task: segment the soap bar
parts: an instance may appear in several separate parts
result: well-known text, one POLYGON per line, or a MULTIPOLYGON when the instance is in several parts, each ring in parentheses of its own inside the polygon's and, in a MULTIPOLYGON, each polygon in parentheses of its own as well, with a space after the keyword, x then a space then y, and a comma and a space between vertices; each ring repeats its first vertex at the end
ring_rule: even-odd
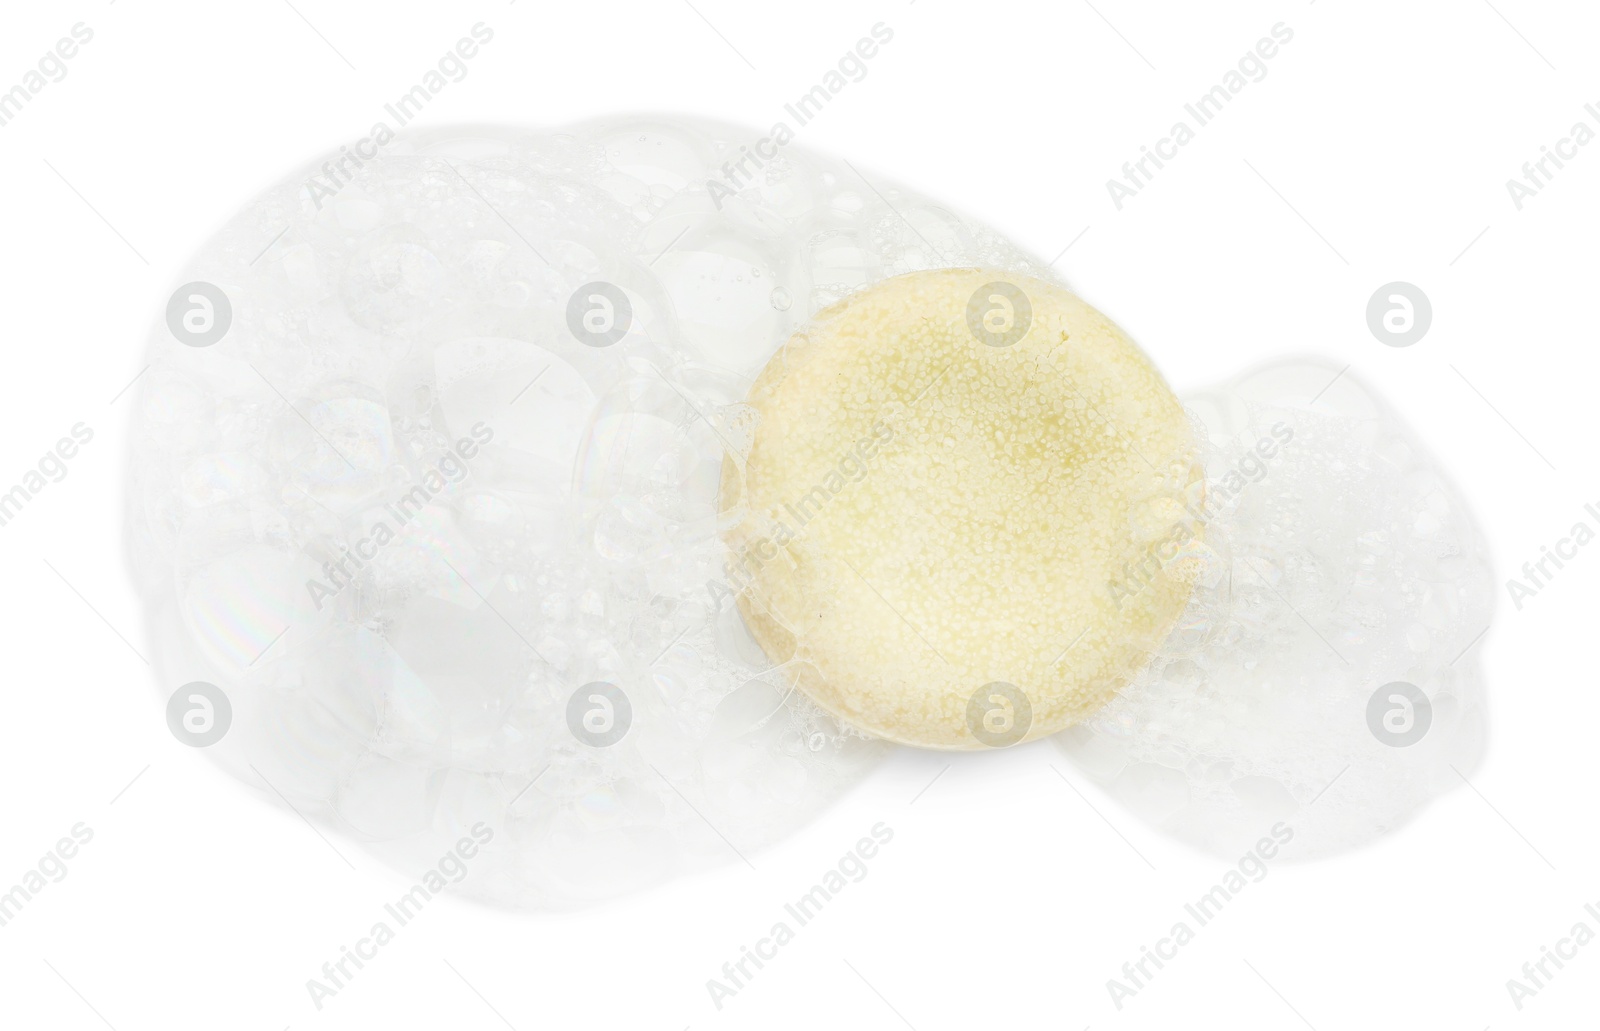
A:
POLYGON ((1007 746, 1060 731, 1097 710, 1140 670, 1181 613, 1192 589, 1193 570, 1182 558, 1202 530, 1191 513, 1200 481, 1193 433, 1182 407, 1147 356, 1111 321, 1061 285, 998 270, 943 269, 893 276, 822 311, 767 363, 749 393, 756 424, 748 453, 727 460, 722 491, 729 573, 751 633, 801 690, 838 717, 877 736, 907 744, 952 750, 1007 746))

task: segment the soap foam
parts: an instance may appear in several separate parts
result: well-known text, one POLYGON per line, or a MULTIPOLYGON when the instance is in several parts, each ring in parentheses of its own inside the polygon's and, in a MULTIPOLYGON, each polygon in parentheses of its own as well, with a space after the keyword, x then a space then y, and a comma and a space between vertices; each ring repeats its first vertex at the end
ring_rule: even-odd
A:
POLYGON ((478 128, 421 133, 395 141, 331 194, 307 186, 320 161, 255 200, 205 247, 184 278, 221 287, 233 309, 229 332, 213 346, 187 346, 161 324, 140 389, 127 526, 164 692, 198 679, 225 689, 234 724, 212 754, 250 785, 369 842, 409 874, 426 868, 480 823, 494 834, 462 891, 534 907, 584 904, 705 864, 733 862, 795 829, 867 771, 886 748, 813 706, 747 633, 728 584, 716 499, 723 458, 749 442, 745 394, 760 367, 816 310, 886 276, 947 264, 1039 269, 994 233, 887 181, 866 182, 847 166, 789 145, 732 197, 705 187, 747 137, 738 129, 673 119, 598 122, 552 133, 478 128), (609 286, 630 310, 614 343, 580 342, 568 307, 585 316, 609 286), (621 688, 632 724, 615 744, 587 744, 577 732, 625 718, 597 683, 621 688))
POLYGON ((1053 738, 1078 766, 1141 817, 1181 839, 1228 857, 1248 849, 1280 822, 1294 833, 1283 854, 1310 859, 1361 845, 1399 826, 1428 801, 1469 777, 1485 743, 1485 705, 1476 649, 1488 625, 1494 592, 1485 547, 1464 502, 1401 419, 1352 374, 1318 362, 1283 362, 1185 400, 1209 446, 1206 499, 1194 515, 1205 523, 1204 541, 1192 549, 1210 571, 1162 651, 1137 681, 1089 720, 1053 738))
MULTIPOLYGON (((991 231, 907 190, 789 144, 730 198, 705 188, 751 134, 679 118, 598 122, 552 133, 476 128, 417 133, 394 142, 327 197, 307 188, 319 160, 253 202, 204 249, 184 278, 220 286, 234 309, 228 334, 211 346, 187 347, 161 324, 139 390, 126 528, 164 694, 197 679, 226 689, 234 723, 210 754, 251 786, 361 840, 413 876, 481 825, 494 834, 460 889, 499 902, 546 907, 582 905, 709 864, 735 862, 792 831, 867 772, 887 749, 792 690, 793 670, 763 652, 738 614, 717 498, 724 460, 748 456, 756 420, 745 400, 762 366, 819 311, 889 277, 930 269, 984 267, 1051 280, 1053 273, 991 231), (573 332, 568 306, 590 311, 593 283, 620 289, 630 313, 616 341, 591 347, 573 332), (626 734, 609 746, 582 740, 606 693, 598 684, 619 686, 632 716, 626 734)), ((1181 837, 1229 853, 1282 819, 1297 830, 1290 854, 1322 855, 1380 835, 1467 773, 1482 748, 1484 710, 1473 647, 1488 618, 1490 591, 1483 547, 1462 504, 1400 422, 1350 375, 1291 364, 1189 400, 1210 447, 1203 534, 1172 539, 1161 520, 1145 520, 1152 554, 1199 585, 1178 626, 1145 674, 1087 723, 1054 739, 1118 797, 1181 837), (1366 721, 1370 697, 1389 682, 1413 682, 1432 702, 1429 733, 1408 748, 1380 744, 1366 721), (1282 422, 1293 430, 1268 458, 1253 450, 1282 422)), ((1131 568, 1104 589, 1141 592, 1150 571, 1131 568)))

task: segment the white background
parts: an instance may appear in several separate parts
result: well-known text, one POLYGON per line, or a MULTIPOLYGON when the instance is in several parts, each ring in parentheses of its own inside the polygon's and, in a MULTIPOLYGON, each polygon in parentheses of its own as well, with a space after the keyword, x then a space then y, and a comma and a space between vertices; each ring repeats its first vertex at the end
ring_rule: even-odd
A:
POLYGON ((95 40, 0 135, 0 331, 4 352, 0 480, 8 487, 79 420, 97 432, 69 472, 0 532, 7 704, 0 719, 0 883, 11 885, 80 820, 95 838, 0 934, 0 1026, 65 1028, 880 1028, 1579 1028, 1600 1009, 1600 942, 1589 947, 1519 1013, 1505 983, 1600 901, 1594 757, 1600 719, 1592 644, 1600 548, 1584 553, 1518 612, 1502 582, 1600 501, 1594 454, 1598 146, 1589 146, 1519 212, 1504 184, 1600 101, 1594 6, 1553 0, 1178 3, 851 0, 537 3, 152 2, 6 4, 0 16, 0 88, 9 88, 80 20, 95 40), (192 251, 240 205, 303 160, 357 137, 479 20, 497 36, 421 121, 547 123, 645 109, 708 115, 766 129, 879 20, 895 38, 797 140, 954 204, 1048 259, 1076 240, 1057 264, 1076 288, 1138 338, 1181 393, 1291 352, 1326 355, 1374 384, 1408 414, 1480 512, 1503 587, 1485 650, 1493 717, 1489 755, 1472 780, 1380 844, 1327 862, 1273 868, 1119 1013, 1104 986, 1229 867, 1154 834, 1081 779, 1049 744, 958 758, 902 751, 824 818, 754 859, 575 915, 506 914, 452 898, 431 906, 319 1013, 304 985, 411 883, 340 839, 354 870, 291 812, 259 800, 168 734, 161 704, 168 690, 117 635, 142 646, 141 616, 122 561, 118 511, 129 395, 110 403, 140 369, 144 338, 192 251), (896 838, 837 900, 719 1013, 705 986, 878 820, 896 838), (1254 82, 1121 212, 1104 186, 1280 21, 1295 35, 1254 82), (1392 279, 1417 283, 1433 301, 1433 329, 1413 348, 1384 347, 1365 326, 1367 298, 1392 279))

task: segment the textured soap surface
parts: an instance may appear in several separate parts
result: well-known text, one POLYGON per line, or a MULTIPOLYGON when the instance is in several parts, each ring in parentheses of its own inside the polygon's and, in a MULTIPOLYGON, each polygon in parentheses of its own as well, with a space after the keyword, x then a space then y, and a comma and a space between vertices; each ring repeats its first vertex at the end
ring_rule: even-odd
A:
POLYGON ((738 572, 750 582, 740 598, 747 621, 769 655, 790 659, 799 685, 829 711, 878 735, 907 744, 956 749, 1008 745, 1054 733, 1094 711, 1143 667, 1186 604, 1193 568, 1184 562, 1146 563, 1159 548, 1185 546, 1198 529, 1172 540, 1199 479, 1188 417, 1146 356, 1108 319, 1058 284, 994 270, 923 271, 888 279, 824 311, 768 364, 749 397, 757 418, 750 455, 723 474, 724 504, 739 517, 728 538, 738 572), (1143 589, 1118 592, 1108 587, 1142 564, 1151 566, 1143 589))
POLYGON ((761 134, 685 120, 600 122, 551 132, 471 128, 408 135, 330 179, 320 158, 250 204, 200 253, 181 281, 211 284, 228 298, 232 320, 219 341, 183 340, 162 321, 140 386, 127 524, 135 574, 148 605, 162 696, 193 680, 216 684, 232 701, 233 725, 210 751, 257 791, 369 842, 414 876, 479 825, 494 835, 460 890, 538 907, 580 904, 706 864, 733 862, 791 832, 865 773, 885 747, 813 705, 745 631, 727 575, 717 495, 725 455, 747 447, 751 413, 743 402, 759 369, 815 311, 887 276, 948 265, 1037 268, 995 234, 914 193, 791 145, 731 184, 721 169, 761 134))
POLYGON ((1203 559, 1209 568, 1172 636, 1137 680, 1091 719, 1054 739, 1076 763, 1137 814, 1176 836, 1227 857, 1243 854, 1279 824, 1294 836, 1281 849, 1286 857, 1315 858, 1365 844, 1401 825, 1433 797, 1460 786, 1482 754, 1487 720, 1477 647, 1489 625, 1494 590, 1486 550, 1468 507, 1402 418, 1353 373, 1319 361, 1276 363, 1185 399, 1206 439, 1207 499, 1195 513, 1206 525, 1203 559))

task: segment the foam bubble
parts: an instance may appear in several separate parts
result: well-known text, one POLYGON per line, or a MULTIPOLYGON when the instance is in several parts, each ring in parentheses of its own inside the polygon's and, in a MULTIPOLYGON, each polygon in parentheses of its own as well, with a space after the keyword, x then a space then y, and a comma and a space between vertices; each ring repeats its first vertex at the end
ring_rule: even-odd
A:
POLYGON ((1137 814, 1179 838, 1226 856, 1248 850, 1280 821, 1294 832, 1283 853, 1308 859, 1359 846, 1399 826, 1432 798, 1460 784, 1482 754, 1486 708, 1475 647, 1488 623, 1494 593, 1485 548, 1466 505, 1403 421, 1351 373, 1317 362, 1283 362, 1185 400, 1209 443, 1206 496, 1197 515, 1206 527, 1191 556, 1217 571, 1209 586, 1197 590, 1177 628, 1145 673, 1094 717, 1054 738, 1076 764, 1137 814))
POLYGON ((838 294, 918 263, 1035 266, 997 236, 886 180, 868 188, 848 166, 790 147, 727 196, 706 187, 748 135, 725 126, 658 120, 602 122, 551 133, 504 129, 440 130, 399 139, 346 179, 327 180, 316 162, 250 204, 207 246, 183 278, 220 287, 232 306, 232 324, 218 343, 194 347, 163 324, 154 335, 140 399, 128 518, 136 576, 148 602, 164 691, 195 679, 221 685, 233 701, 234 726, 212 753, 254 787, 342 827, 414 874, 481 824, 495 835, 463 889, 506 902, 559 907, 606 897, 706 863, 732 862, 792 831, 871 767, 885 746, 838 722, 792 689, 783 658, 764 655, 737 618, 718 531, 717 488, 723 456, 747 438, 749 380, 786 338, 838 294), (910 216, 942 254, 907 248, 910 216), (615 743, 595 744, 606 721, 628 727, 615 743), (620 688, 627 708, 597 686, 620 688))

